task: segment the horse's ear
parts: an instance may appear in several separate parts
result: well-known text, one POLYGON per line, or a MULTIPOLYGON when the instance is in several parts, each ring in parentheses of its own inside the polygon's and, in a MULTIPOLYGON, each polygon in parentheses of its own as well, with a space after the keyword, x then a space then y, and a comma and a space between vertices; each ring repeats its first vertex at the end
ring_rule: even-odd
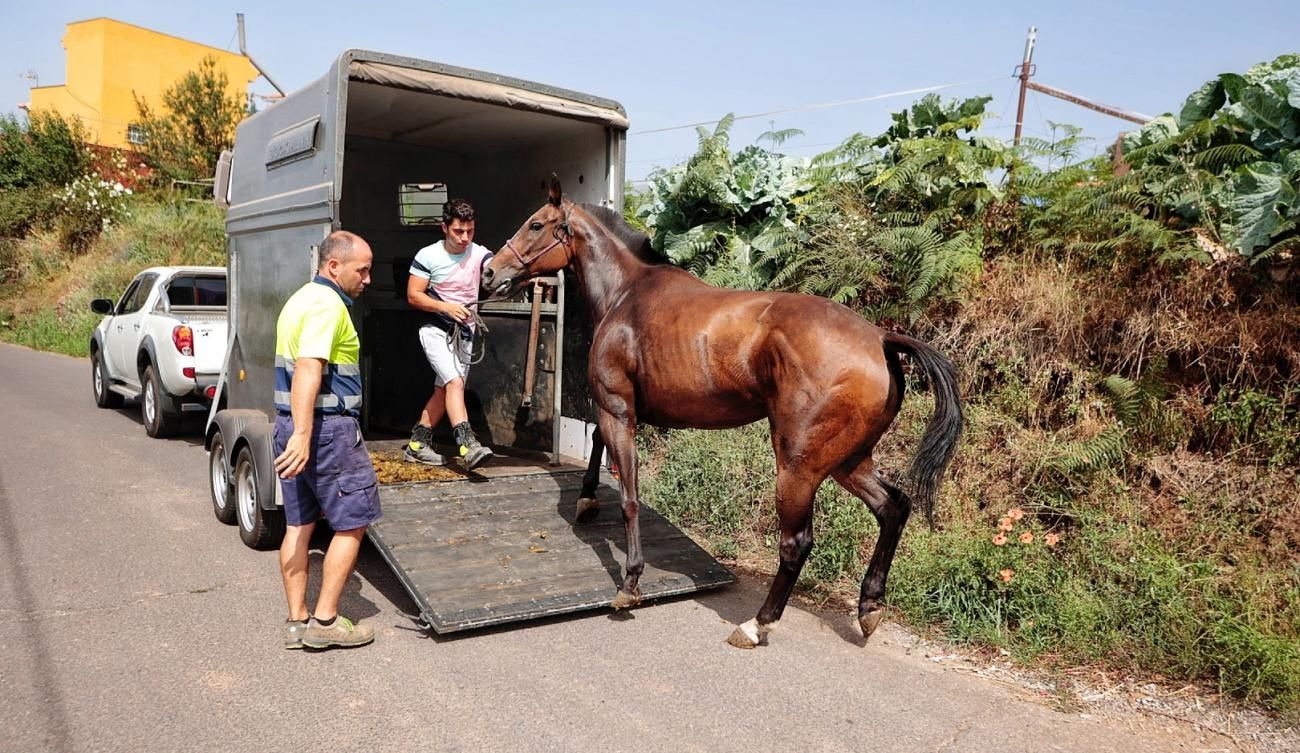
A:
POLYGON ((549 184, 548 199, 552 205, 558 207, 561 205, 562 195, 561 185, 557 175, 552 173, 549 184))

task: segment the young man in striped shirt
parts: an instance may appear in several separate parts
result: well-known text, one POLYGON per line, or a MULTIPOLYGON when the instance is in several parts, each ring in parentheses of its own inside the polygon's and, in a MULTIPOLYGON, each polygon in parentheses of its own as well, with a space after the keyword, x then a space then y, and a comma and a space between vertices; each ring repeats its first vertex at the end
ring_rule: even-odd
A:
POLYGON ((421 249, 414 258, 409 272, 407 302, 423 316, 418 338, 435 375, 435 388, 425 405, 404 452, 405 461, 441 466, 446 461, 430 446, 432 429, 446 415, 450 420, 459 454, 468 469, 476 468, 492 456, 492 451, 480 443, 470 426, 465 401, 465 383, 470 367, 470 353, 475 324, 471 308, 477 304, 482 267, 494 256, 488 249, 473 243, 475 228, 475 212, 470 202, 454 198, 445 204, 442 225, 445 239, 421 249))

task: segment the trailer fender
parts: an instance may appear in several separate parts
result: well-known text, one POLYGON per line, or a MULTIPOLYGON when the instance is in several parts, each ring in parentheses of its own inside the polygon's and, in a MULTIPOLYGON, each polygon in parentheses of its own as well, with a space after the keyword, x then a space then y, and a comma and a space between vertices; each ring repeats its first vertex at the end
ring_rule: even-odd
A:
POLYGON ((274 445, 273 436, 274 424, 264 420, 260 422, 247 424, 239 434, 232 449, 232 457, 235 457, 241 447, 248 446, 252 452, 253 461, 257 470, 257 478, 259 483, 258 500, 261 508, 265 510, 276 510, 279 499, 278 488, 278 477, 274 470, 274 445))

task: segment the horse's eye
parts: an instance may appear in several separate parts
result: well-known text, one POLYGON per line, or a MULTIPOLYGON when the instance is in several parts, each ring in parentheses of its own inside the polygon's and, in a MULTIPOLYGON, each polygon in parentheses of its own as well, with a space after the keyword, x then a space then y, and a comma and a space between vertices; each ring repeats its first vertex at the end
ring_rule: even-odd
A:
POLYGON ((530 229, 533 231, 539 231, 543 229, 543 223, 536 221, 530 222, 530 229))

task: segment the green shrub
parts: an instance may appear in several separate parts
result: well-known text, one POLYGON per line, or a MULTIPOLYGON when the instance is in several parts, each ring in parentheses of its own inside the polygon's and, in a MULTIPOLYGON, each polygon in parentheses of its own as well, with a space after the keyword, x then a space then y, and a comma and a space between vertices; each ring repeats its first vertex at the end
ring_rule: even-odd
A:
POLYGON ((11 115, 0 115, 0 194, 8 190, 33 186, 56 187, 66 185, 87 171, 90 160, 84 128, 79 119, 62 117, 59 113, 33 112, 24 123, 11 115))
POLYGON ((1227 446, 1251 456, 1262 458, 1277 466, 1296 463, 1300 457, 1300 393, 1287 389, 1280 398, 1252 389, 1246 389, 1235 395, 1226 390, 1220 392, 1210 413, 1210 419, 1227 446))
POLYGON ((106 229, 129 216, 127 205, 132 191, 119 183, 110 183, 94 175, 85 175, 75 179, 56 194, 60 209, 56 223, 61 243, 65 248, 74 253, 81 253, 106 229))
POLYGON ((217 67, 215 57, 204 57, 197 69, 187 73, 162 95, 162 110, 154 110, 137 97, 138 122, 147 137, 141 151, 149 165, 158 171, 158 178, 188 180, 212 178, 217 159, 222 150, 232 147, 236 125, 248 114, 242 97, 229 95, 227 74, 217 67))
POLYGON ((33 230, 47 224, 57 215, 60 202, 55 191, 46 186, 34 185, 0 190, 0 238, 21 238, 27 235, 33 230))
POLYGON ((770 441, 766 430, 754 425, 734 430, 719 432, 676 430, 660 432, 643 431, 646 453, 655 457, 653 465, 643 477, 641 496, 654 509, 699 533, 723 556, 734 556, 742 549, 741 542, 751 549, 770 525, 763 520, 772 515, 775 473, 770 441))
POLYGON ((154 265, 190 264, 216 266, 225 266, 227 259, 223 211, 211 202, 181 202, 171 203, 146 200, 134 205, 131 225, 112 234, 108 241, 118 259, 130 262, 138 268, 154 265))

